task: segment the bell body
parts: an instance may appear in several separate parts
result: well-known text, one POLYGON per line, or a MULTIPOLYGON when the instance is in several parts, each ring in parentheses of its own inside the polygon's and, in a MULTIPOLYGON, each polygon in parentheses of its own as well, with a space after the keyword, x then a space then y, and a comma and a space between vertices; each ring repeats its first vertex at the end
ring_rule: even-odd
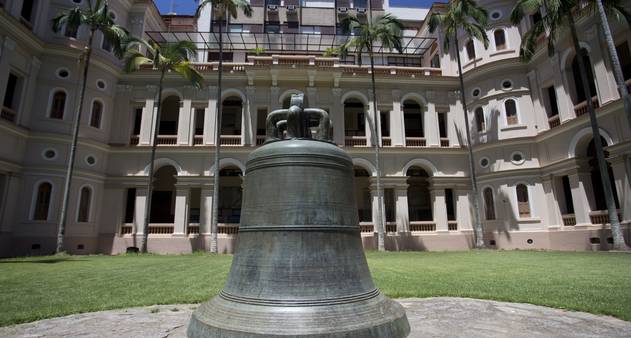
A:
POLYGON ((251 154, 246 167, 245 188, 240 228, 233 262, 226 285, 220 295, 201 305, 194 313, 188 328, 189 337, 404 337, 409 334, 409 325, 403 308, 380 293, 373 284, 361 242, 353 183, 353 167, 351 159, 344 151, 329 142, 304 139, 269 142, 251 154))

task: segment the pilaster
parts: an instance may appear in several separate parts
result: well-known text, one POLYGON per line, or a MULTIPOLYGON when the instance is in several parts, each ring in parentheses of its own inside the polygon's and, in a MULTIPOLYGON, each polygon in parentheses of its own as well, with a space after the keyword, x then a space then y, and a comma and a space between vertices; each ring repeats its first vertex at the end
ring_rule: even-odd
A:
POLYGON ((175 208, 174 223, 174 235, 184 235, 186 232, 186 228, 188 225, 189 201, 189 196, 190 190, 188 185, 176 184, 175 208))
POLYGON ((200 234, 206 235, 210 234, 212 218, 213 202, 213 183, 209 179, 209 183, 205 183, 201 188, 200 211, 200 234))
POLYGON ((423 123, 424 133, 428 146, 435 147, 440 147, 440 138, 439 133, 438 118, 435 105, 433 102, 428 102, 423 118, 423 123))
POLYGON ((185 99, 180 102, 180 107, 178 116, 178 120, 177 143, 180 145, 190 145, 191 141, 192 141, 194 132, 191 128, 191 124, 194 119, 192 107, 192 101, 189 99, 185 99))
POLYGON ((342 90, 339 88, 331 88, 333 101, 331 108, 331 114, 330 118, 332 122, 333 126, 333 135, 334 143, 342 147, 345 143, 345 139, 344 112, 344 108, 341 102, 341 96, 342 90))
POLYGON ((246 86, 246 102, 244 108, 243 129, 242 127, 243 133, 242 139, 245 145, 256 146, 257 122, 257 110, 255 104, 255 99, 256 87, 252 86, 246 86))
POLYGON ((390 133, 393 146, 405 146, 405 133, 403 115, 401 107, 401 94, 400 90, 392 90, 392 97, 393 109, 390 115, 390 133))
POLYGON ((217 130, 216 126, 217 122, 217 86, 209 86, 208 91, 209 95, 208 106, 205 110, 204 123, 204 132, 203 143, 206 145, 214 145, 216 142, 216 136, 217 130))
POLYGON ((139 187, 136 189, 135 208, 134 227, 136 235, 141 235, 144 233, 142 227, 144 221, 145 215, 145 206, 147 202, 147 189, 139 187))
MULTIPOLYGON (((155 126, 157 122, 155 120, 156 114, 154 104, 155 106, 155 100, 152 98, 148 98, 143 109, 142 116, 140 134, 139 141, 139 145, 148 146, 152 144, 153 136, 155 130, 155 126)), ((148 92, 152 92, 151 88, 148 88, 148 92)))
POLYGON ((576 171, 568 175, 570 184, 577 225, 582 225, 591 224, 591 220, 589 214, 592 210, 588 198, 586 188, 586 180, 589 181, 589 186, 591 189, 591 181, 588 173, 581 173, 576 171))

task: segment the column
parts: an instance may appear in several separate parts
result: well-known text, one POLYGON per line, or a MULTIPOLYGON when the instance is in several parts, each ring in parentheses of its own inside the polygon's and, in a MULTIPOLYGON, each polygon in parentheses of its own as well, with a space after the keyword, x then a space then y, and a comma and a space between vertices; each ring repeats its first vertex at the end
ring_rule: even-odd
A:
POLYGON ((208 106, 205 110, 204 114, 204 134, 203 141, 204 145, 214 145, 216 140, 216 133, 217 129, 216 124, 217 112, 217 87, 213 86, 209 86, 208 91, 209 95, 208 106))
POLYGON ((407 183, 399 185, 394 188, 395 196, 395 206, 396 214, 397 232, 410 232, 409 218, 408 199, 407 193, 408 191, 407 183))
POLYGON ((153 135, 157 121, 155 121, 155 111, 154 107, 155 101, 153 98, 148 98, 143 109, 142 116, 141 127, 139 139, 139 145, 147 146, 152 144, 153 135))
POLYGON ((246 101, 244 108, 244 115, 242 128, 243 132, 242 140, 245 145, 256 146, 257 126, 257 122, 258 114, 257 109, 255 105, 255 97, 256 87, 252 86, 246 86, 246 101))
POLYGON ((138 235, 142 235, 144 229, 142 228, 145 216, 145 206, 147 202, 147 191, 146 187, 140 188, 142 187, 136 187, 135 211, 134 223, 135 233, 138 235))
POLYGON ((390 115, 390 133, 393 146, 405 146, 405 134, 403 114, 401 107, 400 96, 401 93, 400 90, 392 90, 392 97, 393 109, 390 115))
POLYGON ((433 207, 433 218, 436 225, 436 231, 441 232, 448 232, 448 219, 446 207, 445 191, 444 188, 434 187, 432 182, 432 186, 430 189, 430 193, 432 201, 433 207))
POLYGON ((200 211, 200 235, 209 235, 211 230, 212 215, 213 205, 213 186, 212 182, 204 184, 201 188, 200 211))
POLYGON ((6 175, 3 192, 4 196, 0 196, 3 204, 0 210, 0 232, 12 232, 15 224, 15 212, 18 208, 18 200, 17 196, 20 196, 20 185, 21 177, 14 173, 9 172, 6 175))
POLYGON ((621 155, 610 160, 614 177, 615 186, 620 204, 620 211, 622 215, 622 220, 631 220, 631 185, 629 173, 631 165, 627 156, 621 155))
MULTIPOLYGON (((545 210, 543 223, 548 225, 548 227, 553 226, 562 226, 563 222, 561 212, 559 206, 559 197, 555 188, 554 181, 555 177, 552 175, 547 175, 542 177, 542 186, 545 199, 545 210)), ((534 199, 530 201, 531 215, 532 213, 533 206, 536 202, 534 199)))
POLYGON ((189 205, 188 200, 190 191, 189 186, 185 185, 176 184, 175 208, 174 223, 174 235, 185 235, 188 224, 188 219, 189 205))
POLYGON ((619 96, 613 75, 612 70, 607 67, 605 59, 609 53, 605 51, 607 47, 602 42, 600 38, 602 35, 597 31, 601 29, 599 24, 588 29, 586 33, 590 45, 598 48, 592 48, 590 55, 590 60, 592 61, 594 78, 596 82, 596 87, 597 93, 593 93, 593 95, 598 95, 601 106, 610 101, 618 99, 619 96))
POLYGON ((345 146, 345 137, 344 114, 344 107, 341 101, 341 92, 342 92, 340 88, 332 88, 332 98, 333 100, 331 108, 331 114, 330 118, 333 126, 333 135, 334 143, 341 146, 345 146))
POLYGON ((563 65, 560 64, 558 53, 551 57, 552 71, 554 79, 554 84, 559 112, 559 118, 562 123, 576 117, 574 110, 574 105, 571 98, 565 70, 563 65))
POLYGON ((456 200, 456 214, 458 226, 458 230, 472 230, 472 217, 471 202, 470 198, 471 190, 459 189, 454 192, 456 200))
POLYGON ((180 102, 180 107, 178 117, 177 145, 188 145, 192 144, 193 132, 191 125, 194 121, 192 106, 192 101, 189 99, 185 99, 180 102))
POLYGON ((281 108, 281 104, 279 102, 280 89, 279 87, 274 85, 275 86, 270 87, 270 112, 281 108))
POLYGON ((588 199, 585 184, 585 180, 590 179, 589 174, 581 173, 574 171, 568 175, 571 191, 577 225, 587 225, 591 224, 591 220, 589 216, 590 211, 592 210, 588 199))
MULTIPOLYGON (((28 98, 35 97, 35 91, 37 84, 37 80, 39 72, 41 66, 41 62, 38 58, 34 56, 31 61, 31 65, 28 78, 25 82, 24 87, 26 95, 22 95, 21 102, 18 103, 18 115, 16 120, 16 124, 25 125, 29 125, 30 120, 30 116, 32 112, 32 108, 34 101, 28 98)), ((7 73, 0 73, 1 74, 9 74, 7 73)), ((4 96, 4 91, 1 92, 4 96)))
POLYGON ((434 103, 428 102, 425 111, 423 118, 423 122, 424 134, 428 146, 438 147, 440 146, 440 142, 438 122, 438 118, 436 110, 434 103))
POLYGON ((377 128, 375 124, 379 122, 375 119, 373 115, 375 102, 375 98, 372 96, 372 92, 369 92, 368 99, 369 99, 368 106, 364 109, 368 109, 365 112, 366 123, 365 124, 365 131, 367 142, 367 146, 373 146, 373 132, 372 128, 377 128))

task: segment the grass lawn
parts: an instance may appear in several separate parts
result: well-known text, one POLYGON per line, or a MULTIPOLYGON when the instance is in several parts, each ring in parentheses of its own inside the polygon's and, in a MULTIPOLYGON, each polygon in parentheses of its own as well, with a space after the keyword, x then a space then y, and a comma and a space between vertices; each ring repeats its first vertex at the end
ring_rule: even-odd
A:
MULTIPOLYGON (((392 298, 445 296, 468 297, 528 303, 616 316, 631 321, 631 254, 617 253, 581 253, 505 251, 483 251, 479 252, 424 252, 382 253, 368 252, 368 260, 374 280, 380 289, 392 298)), ((222 287, 230 267, 231 256, 221 255, 194 254, 181 256, 157 256, 153 255, 44 257, 0 260, 0 326, 77 313, 145 305, 201 302, 218 293, 222 287)))

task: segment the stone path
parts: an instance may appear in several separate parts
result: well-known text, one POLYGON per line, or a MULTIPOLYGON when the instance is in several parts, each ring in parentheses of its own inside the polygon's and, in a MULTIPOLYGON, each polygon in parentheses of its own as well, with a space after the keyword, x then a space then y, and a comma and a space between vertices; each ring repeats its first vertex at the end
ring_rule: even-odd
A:
MULTIPOLYGON (((631 337, 631 323, 610 317, 567 311, 532 305, 459 298, 430 298, 426 299, 397 299, 406 308, 412 331, 410 338, 425 337, 465 337, 469 338, 488 337, 631 337)), ((117 338, 132 337, 185 337, 186 327, 190 316, 196 305, 163 305, 81 314, 46 320, 9 327, 0 328, 0 337, 80 337, 84 338, 101 337, 113 337, 117 338)))

